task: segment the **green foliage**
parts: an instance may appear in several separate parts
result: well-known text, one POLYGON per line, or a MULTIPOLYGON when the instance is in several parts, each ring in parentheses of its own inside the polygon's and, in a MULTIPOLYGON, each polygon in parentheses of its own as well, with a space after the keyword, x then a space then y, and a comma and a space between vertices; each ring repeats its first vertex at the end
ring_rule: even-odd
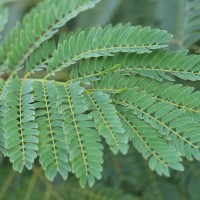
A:
POLYGON ((199 33, 200 29, 199 24, 200 15, 199 14, 199 10, 200 2, 197 0, 193 0, 187 5, 186 10, 187 8, 187 14, 186 18, 184 34, 185 34, 184 41, 184 45, 188 47, 195 43, 199 42, 200 38, 199 33))
POLYGON ((154 49, 158 49, 167 46, 162 44, 166 42, 171 38, 171 35, 166 33, 165 31, 161 31, 156 29, 147 28, 143 28, 139 26, 133 27, 128 24, 124 26, 120 24, 114 27, 108 26, 103 29, 101 28, 93 28, 83 31, 79 32, 65 40, 63 44, 59 45, 58 49, 54 53, 52 59, 49 64, 47 69, 49 73, 47 77, 53 73, 71 65, 77 62, 82 59, 86 58, 106 56, 112 56, 119 52, 136 52, 137 54, 150 53, 154 49), (68 54, 63 53, 68 51, 68 54), (126 38, 126 40, 123 39, 126 38))
MULTIPOLYGON (((164 30, 149 27, 133 26, 126 24, 108 25, 104 27, 94 27, 76 31, 61 35, 61 30, 65 31, 65 24, 81 12, 94 7, 101 0, 44 0, 39 3, 19 22, 0 44, 0 70, 2 75, 0 83, 0 150, 4 156, 9 158, 14 170, 21 173, 24 169, 33 170, 31 181, 28 185, 27 193, 23 198, 30 199, 38 177, 48 189, 45 195, 46 200, 52 195, 55 200, 65 198, 66 194, 54 194, 49 191, 53 184, 48 182, 41 173, 41 169, 36 165, 38 160, 48 180, 57 182, 62 191, 58 174, 67 182, 70 199, 79 199, 76 182, 70 175, 74 174, 80 185, 84 190, 78 189, 81 195, 81 199, 138 199, 130 194, 123 197, 123 193, 114 190, 107 193, 103 184, 95 189, 95 181, 104 178, 104 173, 108 172, 107 162, 111 162, 105 157, 111 155, 113 159, 118 154, 127 155, 126 167, 130 170, 138 160, 138 166, 134 175, 142 177, 144 167, 146 175, 143 182, 138 180, 138 185, 129 183, 128 177, 123 178, 131 185, 135 187, 133 193, 139 195, 144 199, 169 199, 168 194, 163 194, 162 187, 170 188, 174 191, 173 198, 177 199, 179 192, 175 185, 166 181, 162 184, 161 175, 168 177, 175 171, 181 171, 200 160, 200 94, 197 87, 190 86, 200 80, 200 55, 190 53, 187 49, 172 51, 167 47, 173 36, 164 30), (59 80, 58 73, 62 72, 66 77, 64 81, 59 80), (130 153, 131 146, 141 154, 143 159, 136 153, 130 153), (136 159, 128 164, 130 155, 136 159), (40 78, 31 75, 34 74, 43 76, 40 78), (94 186, 94 191, 86 188, 94 186), (147 189, 141 193, 142 187, 147 189), (151 171, 155 171, 159 175, 156 175, 151 171), (148 160, 148 168, 145 160, 148 160)), ((16 177, 15 173, 11 171, 0 194, 3 198, 10 183, 16 177)), ((189 20, 196 19, 197 12, 194 2, 190 4, 189 20)), ((193 30, 189 26, 188 38, 193 38, 193 30)), ((22 186, 29 180, 25 177, 22 181, 22 186)), ((188 190, 188 195, 193 199, 195 199, 188 190)), ((190 45, 198 40, 192 40, 190 45)), ((165 5, 161 1, 159 5, 165 5)), ((4 22, 0 30, 5 26, 4 22)))
POLYGON ((87 75, 91 75, 102 69, 107 69, 114 66, 120 65, 120 71, 123 71, 123 73, 130 73, 128 74, 136 73, 140 75, 156 79, 156 80, 161 81, 165 80, 170 81, 175 81, 175 77, 185 80, 195 81, 200 80, 200 73, 199 69, 200 63, 200 56, 193 54, 188 56, 186 50, 174 51, 169 51, 165 49, 155 50, 151 53, 145 54, 118 54, 117 57, 106 57, 102 62, 102 59, 90 60, 86 63, 81 63, 82 66, 74 66, 71 74, 73 78, 81 77, 87 75), (78 69, 81 68, 81 70, 78 69))
POLYGON ((69 168, 68 163, 67 146, 65 144, 65 134, 63 133, 62 126, 63 121, 62 119, 62 115, 58 113, 58 108, 56 108, 56 90, 54 84, 51 82, 47 82, 38 82, 34 83, 35 98, 36 120, 38 125, 38 129, 41 134, 39 134, 39 148, 38 153, 40 157, 39 161, 45 171, 45 173, 49 180, 53 180, 58 172, 63 178, 67 180, 68 172, 69 168))
POLYGON ((40 3, 25 16, 21 24, 18 24, 8 36, 5 40, 3 44, 0 49, 1 54, 0 63, 3 63, 6 58, 8 63, 6 67, 12 72, 14 69, 19 70, 21 66, 32 53, 45 41, 52 37, 57 32, 60 27, 64 26, 66 22, 73 18, 79 13, 85 10, 93 7, 99 0, 95 0, 91 1, 87 0, 72 0, 67 2, 64 0, 59 1, 59 3, 55 0, 49 0, 40 3))
POLYGON ((53 53, 56 48, 56 44, 54 39, 53 39, 45 41, 45 42, 38 48, 36 52, 29 57, 26 62, 26 68, 27 72, 32 73, 35 71, 36 72, 42 70, 47 67, 46 66, 47 60, 48 60, 52 57, 53 53))
POLYGON ((67 85, 61 85, 58 88, 58 95, 60 107, 60 111, 63 115, 64 120, 63 129, 66 135, 66 142, 68 147, 69 155, 69 159, 71 163, 72 167, 72 172, 75 173, 76 177, 80 179, 80 183, 83 188, 86 184, 88 180, 88 182, 91 187, 94 183, 94 178, 100 179, 101 177, 102 166, 103 160, 102 155, 103 157, 102 151, 103 147, 100 143, 100 138, 97 131, 95 129, 95 125, 86 113, 87 109, 82 95, 84 88, 79 85, 79 82, 75 82, 67 85))
POLYGON ((6 154, 10 159, 13 164, 13 168, 21 173, 25 165, 28 169, 32 169, 32 164, 37 156, 36 152, 38 149, 37 145, 38 141, 38 137, 37 137, 39 133, 36 129, 38 125, 32 121, 36 120, 35 119, 35 113, 33 105, 33 98, 31 82, 30 80, 21 81, 20 79, 15 79, 13 78, 8 81, 6 88, 7 92, 6 93, 5 100, 6 110, 4 114, 3 123, 3 128, 5 132, 5 146, 7 150, 6 154))

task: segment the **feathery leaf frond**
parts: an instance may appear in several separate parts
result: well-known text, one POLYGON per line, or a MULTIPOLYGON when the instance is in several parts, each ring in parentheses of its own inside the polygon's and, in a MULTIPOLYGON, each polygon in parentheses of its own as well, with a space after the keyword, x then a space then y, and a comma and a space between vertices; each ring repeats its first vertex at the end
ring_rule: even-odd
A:
POLYGON ((42 166, 45 171, 46 176, 49 180, 53 180, 58 172, 63 178, 67 180, 68 172, 70 169, 68 162, 68 155, 66 141, 66 137, 63 131, 63 118, 61 114, 60 115, 56 106, 57 98, 55 85, 51 82, 43 82, 34 82, 35 100, 34 105, 36 109, 36 123, 38 124, 39 136, 39 147, 38 154, 40 157, 40 162, 42 166))
POLYGON ((163 43, 165 43, 171 39, 171 35, 163 31, 156 29, 152 29, 148 27, 144 28, 138 26, 134 27, 129 25, 130 24, 124 25, 119 24, 114 27, 108 26, 104 28, 92 28, 86 31, 82 31, 71 37, 67 40, 61 45, 59 45, 57 50, 55 51, 51 61, 48 66, 48 70, 49 74, 48 77, 55 72, 76 63, 82 59, 86 58, 108 56, 112 56, 119 52, 136 52, 137 54, 150 53, 155 49, 163 48, 167 46, 163 43))
MULTIPOLYGON (((129 143, 143 156, 143 160, 139 159, 139 154, 132 154, 136 161, 132 162, 126 161, 123 165, 130 165, 133 172, 138 166, 143 166, 150 181, 144 178, 145 183, 137 182, 134 188, 140 195, 140 186, 153 182, 141 196, 145 199, 152 198, 167 199, 167 195, 163 194, 161 185, 153 171, 160 175, 170 176, 170 170, 183 171, 185 164, 184 157, 189 161, 200 160, 200 93, 196 84, 200 79, 200 56, 193 54, 187 55, 187 50, 170 51, 167 47, 172 35, 162 30, 126 24, 109 25, 103 28, 99 27, 79 30, 60 36, 59 30, 70 20, 86 9, 94 7, 100 0, 46 0, 41 2, 24 17, 21 23, 17 23, 2 43, 0 47, 0 72, 1 76, 0 85, 0 150, 4 156, 9 158, 14 170, 20 172, 33 169, 32 182, 28 186, 24 199, 30 199, 34 186, 38 182, 37 177, 49 188, 54 187, 41 174, 41 170, 35 166, 37 157, 48 180, 59 182, 59 174, 64 180, 68 179, 72 184, 67 187, 74 193, 68 198, 79 199, 78 192, 86 199, 125 199, 136 199, 130 195, 122 196, 120 192, 114 196, 106 193, 95 195, 88 189, 83 190, 72 187, 73 182, 68 174, 73 173, 79 181, 81 188, 92 187, 96 180, 100 180, 103 176, 103 164, 110 154, 108 150, 112 152, 113 163, 118 153, 126 154, 130 153, 129 143), (29 78, 33 73, 45 70, 45 75, 39 74, 41 78, 29 78), (60 78, 56 73, 60 71, 66 77, 60 78), (154 191, 152 196, 149 195, 149 191, 154 191), (148 161, 148 167, 144 159, 148 161)), ((134 181, 121 174, 120 165, 115 163, 114 171, 124 179, 120 184, 134 181)), ((45 198, 63 199, 66 195, 46 191, 45 198)), ((193 8, 196 1, 190 4, 191 12, 190 19, 195 21, 199 15, 193 8)), ((4 184, 8 185, 14 180, 15 174, 10 172, 4 184)), ((6 191, 5 186, 0 192, 0 198, 5 197, 6 191)), ((112 177, 114 173, 110 173, 107 177, 112 177)))
POLYGON ((28 80, 22 81, 19 79, 11 79, 7 86, 7 93, 5 99, 6 110, 4 114, 4 117, 2 121, 4 125, 3 128, 5 131, 5 144, 7 151, 7 156, 10 157, 10 160, 13 164, 14 169, 20 172, 22 171, 24 166, 29 169, 31 169, 35 158, 37 157, 38 143, 38 136, 37 123, 34 127, 30 126, 35 119, 35 113, 33 105, 32 82, 28 80))
POLYGON ((158 132, 147 123, 146 123, 141 119, 137 118, 133 113, 127 111, 127 109, 123 109, 123 107, 119 107, 118 109, 124 126, 127 133, 129 133, 129 137, 138 151, 142 153, 144 158, 146 159, 150 157, 149 161, 149 165, 151 169, 156 171, 160 175, 164 174, 165 176, 169 176, 169 168, 170 168, 182 171, 183 169, 182 165, 179 162, 182 160, 179 153, 177 153, 175 148, 169 145, 166 140, 160 137, 158 132))
POLYGON ((46 1, 39 3, 38 6, 31 10, 31 12, 26 15, 23 20, 21 24, 16 26, 16 27, 7 38, 1 47, 0 47, 2 55, 0 61, 1 63, 5 59, 8 53, 8 67, 11 72, 14 70, 20 70, 17 68, 20 68, 31 54, 45 41, 52 37, 56 33, 57 33, 59 28, 65 25, 66 22, 75 17, 79 13, 87 9, 94 7, 95 4, 99 2, 99 0, 67 0, 69 1, 61 0, 58 4, 57 0, 46 0, 46 1))
POLYGON ((127 152, 127 148, 128 138, 124 132, 124 130, 117 114, 117 112, 113 104, 111 104, 112 101, 106 93, 105 95, 102 91, 98 91, 91 94, 87 92, 84 97, 87 98, 88 106, 91 111, 93 111, 88 115, 92 118, 93 118, 100 135, 102 135, 103 136, 113 152, 113 153, 117 154, 119 150, 124 154, 128 153, 127 152))
POLYGON ((152 96, 148 94, 144 91, 139 92, 135 89, 131 89, 126 91, 121 94, 117 94, 115 103, 126 107, 130 109, 134 115, 135 115, 140 119, 142 119, 148 123, 170 142, 172 146, 175 146, 178 152, 179 152, 188 159, 192 161, 193 157, 198 160, 200 159, 199 142, 191 140, 194 132, 198 132, 199 128, 199 123, 191 117, 184 116, 185 109, 176 109, 173 105, 168 105, 164 102, 156 102, 156 99, 152 96))
POLYGON ((85 103, 82 95, 84 88, 79 86, 79 82, 75 82, 67 85, 59 85, 58 90, 58 96, 60 100, 60 107, 59 111, 63 113, 64 119, 64 131, 66 135, 66 144, 68 145, 69 157, 72 164, 72 172, 75 173, 76 177, 80 179, 80 186, 85 187, 87 181, 91 187, 94 183, 94 178, 100 179, 101 175, 103 159, 102 157, 103 155, 102 151, 103 147, 100 143, 100 138, 97 131, 96 132, 94 123, 86 113, 85 113, 88 109, 85 103))
POLYGON ((26 71, 29 73, 31 73, 45 69, 49 58, 53 55, 53 53, 56 48, 56 44, 54 39, 52 39, 44 42, 27 60, 26 63, 26 71))
POLYGON ((78 65, 75 65, 72 69, 71 74, 72 78, 78 78, 87 75, 94 74, 99 71, 104 69, 108 69, 118 65, 120 69, 124 74, 127 73, 127 74, 136 73, 142 76, 153 78, 159 81, 165 80, 170 81, 175 81, 175 77, 185 80, 195 81, 200 80, 200 72, 199 68, 200 64, 200 57, 194 54, 188 55, 186 50, 169 52, 168 50, 156 50, 149 54, 135 54, 137 53, 125 54, 125 55, 121 53, 114 57, 107 57, 104 59, 100 58, 95 60, 84 61, 78 65))

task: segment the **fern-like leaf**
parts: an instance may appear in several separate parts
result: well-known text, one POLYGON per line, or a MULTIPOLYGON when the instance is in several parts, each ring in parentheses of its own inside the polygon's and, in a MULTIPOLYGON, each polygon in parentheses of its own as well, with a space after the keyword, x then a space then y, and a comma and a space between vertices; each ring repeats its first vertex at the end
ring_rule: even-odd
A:
MULTIPOLYGON (((41 2, 24 17, 22 23, 18 23, 0 46, 0 73, 4 73, 4 80, 0 81, 0 152, 9 157, 15 171, 21 172, 24 168, 36 170, 33 164, 37 156, 47 178, 52 182, 58 173, 65 181, 70 171, 74 174, 83 188, 87 185, 93 186, 96 180, 102 179, 103 151, 106 146, 116 155, 120 152, 127 155, 130 141, 149 163, 149 167, 160 175, 170 176, 170 168, 181 172, 183 168, 182 156, 190 160, 200 160, 200 136, 199 132, 200 122, 200 93, 193 88, 175 83, 177 79, 196 81, 200 80, 200 74, 199 67, 200 59, 198 55, 187 55, 187 50, 177 51, 169 51, 166 47, 172 36, 165 31, 144 27, 119 24, 115 26, 109 25, 104 28, 90 28, 73 32, 54 40, 53 35, 71 19, 84 10, 94 7, 101 0, 46 0, 41 2), (56 80, 47 80, 58 72, 67 68, 71 79, 64 82, 56 80), (44 70, 47 74, 39 79, 32 79, 28 78, 32 73, 44 70), (25 74, 17 73, 25 65, 25 74), (10 76, 6 79, 7 71, 10 76)), ((162 199, 162 192, 159 192, 159 186, 151 171, 149 175, 154 184, 151 188, 157 191, 158 197, 162 199)), ((8 184, 13 180, 14 176, 12 172, 8 177, 8 184)), ((95 195, 86 194, 86 198, 96 199, 95 195)), ((31 179, 33 183, 37 183, 37 178, 33 175, 31 179)), ((32 191, 33 185, 29 184, 28 191, 32 191)), ((25 196, 25 200, 30 198, 29 192, 25 196)), ((36 169, 38 175, 41 179, 40 172, 36 169)), ((4 198, 5 191, 1 194, 4 198)), ((57 200, 60 196, 54 196, 57 200)), ((115 170, 120 173, 120 169, 115 170)))
POLYGON ((125 77, 120 75, 117 71, 115 74, 107 74, 100 78, 103 81, 98 81, 93 83, 93 87, 96 89, 111 90, 119 90, 119 88, 127 87, 131 88, 119 95, 122 97, 121 102, 125 107, 132 104, 136 105, 132 107, 133 111, 135 107, 135 115, 142 119, 148 123, 150 123, 152 127, 159 131, 161 135, 165 136, 167 140, 171 140, 175 142, 171 145, 176 145, 177 150, 181 152, 181 154, 186 156, 190 160, 192 160, 192 154, 199 161, 199 143, 200 139, 199 130, 199 92, 193 92, 194 88, 190 87, 182 87, 180 84, 174 85, 171 83, 167 83, 161 84, 157 81, 147 78, 142 78, 139 76, 135 76, 125 77), (168 138, 170 133, 173 133, 174 137, 168 138), (125 102, 125 99, 130 102, 125 106, 124 102, 125 102), (185 95, 185 99, 181 98, 185 95), (141 107, 138 109, 137 107, 141 107))
POLYGON ((176 147, 176 148, 181 154, 185 156, 190 160, 192 160, 192 156, 199 161, 200 157, 199 144, 198 140, 193 142, 192 141, 193 132, 198 132, 199 128, 199 123, 191 117, 185 117, 184 114, 185 110, 177 109, 172 105, 168 105, 164 101, 163 103, 157 102, 155 98, 148 94, 144 91, 138 93, 136 89, 131 89, 126 91, 120 95, 119 93, 119 97, 115 102, 118 104, 126 107, 133 111, 133 114, 137 116, 138 118, 142 119, 148 123, 169 141, 171 140, 171 145, 176 147))
POLYGON ((71 37, 62 44, 64 45, 59 45, 58 49, 55 51, 51 61, 48 66, 48 71, 49 73, 46 78, 58 71, 75 63, 76 63, 82 59, 86 58, 108 56, 112 56, 119 52, 135 52, 139 54, 146 53, 151 53, 152 50, 166 47, 163 43, 168 42, 172 35, 166 33, 165 31, 161 31, 157 29, 152 29, 148 27, 144 28, 139 26, 133 27, 128 24, 124 26, 120 24, 114 27, 107 26, 105 29, 99 28, 92 28, 86 31, 82 31, 71 37))
POLYGON ((32 83, 33 82, 28 80, 22 81, 19 79, 13 79, 9 81, 7 87, 8 91, 6 95, 5 101, 6 107, 7 107, 2 121, 4 125, 3 127, 5 131, 6 146, 7 152, 7 156, 10 157, 10 160, 13 164, 14 169, 20 172, 22 171, 24 166, 29 169, 31 169, 35 158, 37 157, 38 143, 38 137, 37 124, 34 123, 35 117, 35 113, 33 105, 32 83), (34 126, 31 125, 34 124, 34 126))
POLYGON ((147 123, 146 123, 141 119, 137 118, 133 113, 122 107, 119 107, 118 110, 119 110, 119 114, 123 123, 124 126, 127 133, 129 133, 129 137, 133 144, 140 153, 142 153, 144 158, 146 159, 150 157, 149 161, 149 165, 151 169, 156 171, 158 174, 168 176, 170 175, 169 168, 175 169, 181 171, 183 171, 183 167, 180 163, 181 159, 182 160, 179 153, 177 153, 176 149, 168 144, 167 141, 160 137, 159 138, 159 133, 147 123))
POLYGON ((80 186, 85 187, 87 181, 91 187, 94 184, 95 178, 100 179, 101 175, 103 159, 102 157, 103 155, 102 151, 103 147, 100 143, 100 138, 97 132, 94 128, 95 128, 94 124, 86 112, 88 108, 84 102, 82 95, 84 88, 79 86, 79 82, 75 82, 67 85, 57 87, 58 91, 58 96, 60 100, 60 104, 61 106, 59 110, 63 113, 64 117, 64 131, 66 135, 66 142, 68 146, 69 158, 72 164, 72 172, 75 173, 76 177, 80 179, 80 186))
POLYGON ((70 168, 68 162, 68 157, 66 141, 66 137, 63 131, 63 119, 62 115, 58 113, 58 109, 56 105, 57 95, 55 85, 51 82, 47 82, 34 82, 35 102, 34 104, 36 108, 36 122, 38 123, 39 137, 39 149, 38 154, 40 157, 40 162, 42 166, 45 171, 46 176, 49 180, 53 180, 58 172, 63 178, 67 179, 70 168))
MULTIPOLYGON (((160 82, 148 78, 136 76, 135 77, 131 77, 127 79, 122 78, 121 83, 122 88, 124 86, 123 81, 123 80, 128 82, 125 82, 131 87, 137 87, 139 90, 144 91, 144 90, 148 93, 154 95, 152 96, 156 97, 157 101, 161 103, 166 103, 169 105, 175 106, 177 108, 183 110, 185 110, 185 115, 194 117, 199 123, 200 119, 200 94, 198 90, 194 92, 194 88, 187 86, 183 87, 181 84, 177 84, 167 83, 160 84, 160 82), (182 97, 184 96, 185 98, 182 97)), ((198 136, 195 138, 196 134, 193 133, 194 141, 198 136)))
MULTIPOLYGON (((185 86, 179 84, 175 84, 168 82, 164 83, 160 83, 160 82, 153 79, 148 78, 135 75, 131 76, 123 76, 118 68, 118 71, 114 73, 107 71, 107 74, 94 81, 90 83, 96 89, 109 91, 113 93, 114 91, 118 92, 122 91, 127 88, 137 88, 138 91, 144 91, 155 98, 157 102, 161 105, 172 106, 176 108, 180 113, 184 113, 184 116, 193 117, 198 123, 200 120, 200 95, 199 91, 195 91, 193 87, 185 86), (186 98, 181 98, 184 96, 186 98)), ((193 140, 198 139, 198 133, 193 134, 193 140)))
POLYGON ((168 50, 157 50, 149 54, 129 54, 123 55, 125 54, 120 54, 114 57, 108 57, 104 59, 101 58, 89 61, 85 61, 80 64, 73 67, 71 73, 72 78, 77 78, 84 77, 84 75, 93 75, 98 72, 111 68, 114 66, 119 65, 121 71, 125 74, 129 74, 136 73, 142 76, 153 78, 159 81, 165 80, 170 81, 175 81, 175 77, 185 80, 195 81, 200 80, 200 72, 199 68, 200 64, 200 60, 199 56, 194 54, 188 55, 186 50, 169 52, 168 50))
POLYGON ((121 123, 116 110, 113 104, 111 104, 112 101, 106 93, 105 95, 102 91, 98 91, 91 94, 87 92, 85 95, 86 100, 87 99, 89 109, 92 111, 89 115, 93 118, 100 135, 104 137, 106 141, 109 145, 112 151, 116 154, 120 151, 124 154, 126 154, 128 145, 127 146, 128 141, 128 137, 127 136, 124 132, 124 130, 121 123))
POLYGON ((34 72, 39 71, 45 69, 49 58, 53 55, 53 53, 56 48, 56 44, 54 39, 51 39, 46 41, 27 59, 26 64, 26 71, 30 74, 34 72))
POLYGON ((60 27, 64 26, 66 22, 73 18, 79 13, 87 9, 94 7, 95 4, 99 2, 99 0, 68 0, 66 3, 66 0, 61 0, 58 4, 57 0, 48 0, 38 4, 31 12, 24 17, 22 24, 17 26, 7 38, 4 43, 0 48, 2 53, 0 63, 5 59, 8 53, 8 66, 11 71, 15 70, 19 70, 19 69, 31 54, 46 40, 50 38, 57 32, 60 27))

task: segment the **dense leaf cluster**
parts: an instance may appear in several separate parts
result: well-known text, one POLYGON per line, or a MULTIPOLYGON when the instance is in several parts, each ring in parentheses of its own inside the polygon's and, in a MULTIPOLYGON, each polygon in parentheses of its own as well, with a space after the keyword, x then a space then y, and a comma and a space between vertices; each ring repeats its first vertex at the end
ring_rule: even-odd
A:
POLYGON ((6 72, 10 75, 7 80, 1 80, 0 101, 0 151, 9 158, 14 170, 21 172, 24 168, 31 169, 37 157, 48 179, 52 181, 59 173, 63 179, 67 179, 70 172, 78 178, 81 186, 93 186, 96 180, 102 179, 104 149, 107 145, 113 154, 127 154, 130 144, 134 146, 148 162, 150 169, 161 175, 170 176, 170 168, 179 171, 184 171, 183 159, 200 161, 200 93, 192 87, 176 83, 177 79, 192 81, 200 81, 200 55, 188 55, 186 50, 169 51, 168 43, 173 36, 165 31, 149 27, 133 26, 129 24, 108 25, 103 28, 96 27, 79 30, 61 37, 56 41, 53 37, 65 23, 83 11, 93 7, 100 0, 59 0, 47 0, 40 3, 25 16, 5 38, 0 46, 0 69, 2 74, 6 72), (60 71, 64 73, 67 68, 71 79, 64 81, 57 81, 56 74, 60 71), (45 71, 45 75, 39 80, 31 76, 41 70, 45 71), (18 73, 22 68, 26 71, 22 77, 18 73))

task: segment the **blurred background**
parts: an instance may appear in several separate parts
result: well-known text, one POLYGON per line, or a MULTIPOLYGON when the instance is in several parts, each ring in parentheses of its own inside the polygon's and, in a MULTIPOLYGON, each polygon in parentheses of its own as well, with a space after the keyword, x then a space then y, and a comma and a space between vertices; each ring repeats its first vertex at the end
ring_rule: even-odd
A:
MULTIPOLYGON (((200 200, 200 163, 195 161, 191 162, 185 161, 185 172, 182 173, 172 172, 171 178, 161 177, 149 169, 148 164, 134 148, 130 148, 128 155, 124 156, 120 155, 116 157, 105 148, 104 166, 103 179, 96 184, 94 188, 81 189, 77 181, 71 176, 67 181, 63 181, 59 176, 53 183, 46 180, 44 173, 36 163, 32 171, 24 171, 21 175, 13 171, 10 163, 0 154, 0 200, 41 200, 45 199, 66 200, 124 200, 133 200, 137 199, 148 200, 200 200)), ((63 27, 57 36, 62 33, 74 31, 78 28, 86 28, 90 26, 104 26, 110 23, 114 24, 123 23, 130 23, 134 25, 151 26, 151 27, 163 29, 174 35, 174 37, 170 43, 170 49, 175 50, 187 48, 190 53, 199 53, 200 27, 200 0, 198 1, 199 5, 199 15, 197 11, 195 16, 191 17, 190 12, 193 8, 190 7, 191 0, 102 0, 95 8, 80 14, 63 27), (195 22, 191 22, 191 19, 195 20, 195 22)), ((21 20, 26 13, 41 0, 18 0, 8 3, 9 13, 8 23, 0 41, 4 38, 7 34, 15 25, 18 20, 21 20)), ((197 88, 199 87, 199 82, 188 83, 197 88)), ((60 79, 63 79, 62 74, 60 74, 60 79)), ((183 81, 179 83, 185 84, 183 81)))

